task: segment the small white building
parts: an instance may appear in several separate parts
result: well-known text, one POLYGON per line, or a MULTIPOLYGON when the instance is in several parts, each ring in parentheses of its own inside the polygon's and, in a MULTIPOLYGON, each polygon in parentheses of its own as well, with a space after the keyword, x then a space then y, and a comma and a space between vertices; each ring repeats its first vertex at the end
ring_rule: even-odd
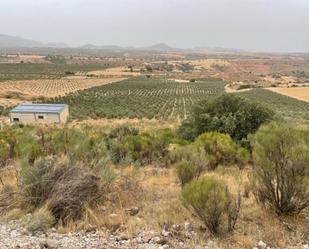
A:
POLYGON ((68 105, 64 104, 20 104, 10 111, 9 115, 11 123, 34 124, 32 123, 55 124, 66 123, 69 115, 68 105))

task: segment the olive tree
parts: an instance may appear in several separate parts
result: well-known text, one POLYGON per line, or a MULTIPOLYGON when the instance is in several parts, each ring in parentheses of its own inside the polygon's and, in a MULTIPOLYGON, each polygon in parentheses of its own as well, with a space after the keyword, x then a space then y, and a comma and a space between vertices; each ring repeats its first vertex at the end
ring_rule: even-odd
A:
POLYGON ((262 124, 272 119, 274 113, 268 108, 256 103, 252 103, 243 98, 230 94, 228 95, 223 95, 213 99, 204 100, 196 104, 193 109, 191 117, 183 122, 179 129, 179 133, 184 139, 193 140, 199 135, 206 132, 215 131, 222 133, 228 134, 235 140, 247 146, 247 135, 255 132, 260 126, 262 124))

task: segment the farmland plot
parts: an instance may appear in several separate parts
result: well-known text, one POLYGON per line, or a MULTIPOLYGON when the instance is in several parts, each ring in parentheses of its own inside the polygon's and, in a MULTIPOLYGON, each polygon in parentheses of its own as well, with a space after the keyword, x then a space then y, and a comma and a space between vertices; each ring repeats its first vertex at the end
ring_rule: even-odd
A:
POLYGON ((80 119, 91 118, 95 119, 102 118, 151 118, 163 119, 165 120, 186 118, 190 112, 193 104, 200 100, 221 94, 224 90, 225 82, 220 80, 213 80, 191 83, 180 83, 172 81, 166 81, 162 79, 136 77, 123 81, 107 85, 99 86, 69 94, 65 96, 54 98, 52 102, 59 102, 69 104, 71 118, 76 119, 80 119))
POLYGON ((309 86, 305 87, 283 87, 269 88, 269 90, 270 90, 277 93, 288 96, 304 101, 309 102, 309 86))
POLYGON ((268 106, 279 114, 284 117, 309 120, 309 103, 302 101, 280 94, 278 94, 269 90, 263 89, 257 88, 259 89, 253 89, 249 91, 238 93, 237 94, 241 96, 245 97, 252 101, 260 103, 268 106))
POLYGON ((71 79, 49 80, 39 80, 33 81, 35 80, 25 81, 16 81, 0 82, 0 93, 13 92, 19 92, 26 95, 33 96, 56 97, 54 96, 64 95, 71 92, 91 87, 96 86, 107 84, 118 81, 123 80, 123 78, 109 78, 105 79, 71 79))
POLYGON ((96 70, 102 70, 108 67, 104 65, 79 65, 69 64, 71 65, 63 64, 40 64, 24 63, 19 64, 0 64, 0 81, 17 80, 27 80, 50 79, 59 79, 66 76, 66 72, 69 72, 79 74, 85 74, 88 72, 96 70))

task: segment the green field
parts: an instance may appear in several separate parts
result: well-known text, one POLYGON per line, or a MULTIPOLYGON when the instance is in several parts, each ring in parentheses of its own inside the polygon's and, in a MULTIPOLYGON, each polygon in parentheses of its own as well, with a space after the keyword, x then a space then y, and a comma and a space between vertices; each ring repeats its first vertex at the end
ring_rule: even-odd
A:
MULTIPOLYGON (((70 115, 72 119, 80 119, 91 118, 95 119, 102 118, 154 118, 167 120, 170 119, 182 119, 187 117, 190 113, 192 106, 198 101, 219 95, 224 93, 225 82, 218 79, 213 79, 192 83, 179 83, 171 81, 166 81, 162 79, 138 77, 129 79, 124 81, 83 90, 53 99, 51 102, 70 104, 70 115)), ((283 117, 289 118, 309 120, 309 103, 304 102, 263 89, 254 89, 250 91, 238 93, 238 95, 267 106, 274 110, 283 117)))
POLYGON ((309 103, 295 99, 290 97, 275 93, 271 91, 264 89, 252 89, 252 90, 240 93, 237 95, 247 98, 252 101, 260 103, 265 105, 272 109, 282 116, 288 118, 309 120, 309 103))
POLYGON ((107 67, 103 65, 86 65, 64 64, 42 64, 22 63, 17 64, 0 64, 0 81, 13 80, 28 80, 51 79, 58 79, 65 76, 67 72, 87 72, 95 70, 101 70, 107 67))
MULTIPOLYGON (((216 96, 224 93, 225 82, 218 79, 210 79, 193 83, 179 83, 172 81, 166 81, 162 79, 154 78, 137 77, 111 84, 78 91, 65 96, 52 99, 50 103, 67 103, 70 107, 70 115, 71 119, 82 119, 91 118, 95 119, 104 118, 154 118, 168 120, 182 119, 188 117, 194 104, 198 101, 216 96)), ((253 89, 247 92, 237 93, 240 96, 267 106, 275 111, 280 115, 286 118, 309 120, 309 103, 304 102, 263 89, 253 89)))
POLYGON ((56 98, 51 102, 67 103, 70 107, 70 115, 72 119, 95 118, 122 118, 126 117, 133 118, 144 118, 172 119, 185 118, 189 114, 193 104, 200 100, 218 95, 222 93, 224 89, 225 81, 210 79, 206 81, 191 83, 179 83, 172 81, 166 81, 162 79, 140 77, 138 78, 132 78, 124 81, 97 87, 72 93, 64 97, 56 98))

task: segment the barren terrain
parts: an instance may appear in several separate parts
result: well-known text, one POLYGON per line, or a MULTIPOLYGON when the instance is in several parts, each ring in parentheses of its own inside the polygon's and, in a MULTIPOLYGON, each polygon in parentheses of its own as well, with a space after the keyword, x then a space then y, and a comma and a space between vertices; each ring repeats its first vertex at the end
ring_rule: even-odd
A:
POLYGON ((92 71, 87 73, 88 76, 107 77, 129 77, 141 75, 138 69, 133 69, 135 70, 131 72, 127 67, 112 67, 114 68, 109 68, 105 70, 100 70, 92 71))

